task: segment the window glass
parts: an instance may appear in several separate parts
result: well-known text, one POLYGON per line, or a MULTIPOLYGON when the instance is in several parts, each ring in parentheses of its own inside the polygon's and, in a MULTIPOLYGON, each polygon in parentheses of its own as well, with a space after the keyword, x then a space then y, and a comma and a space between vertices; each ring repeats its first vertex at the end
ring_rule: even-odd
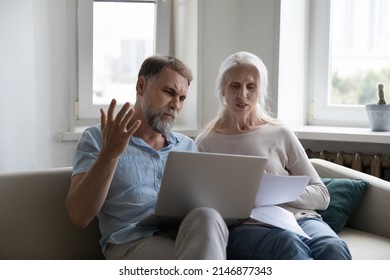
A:
POLYGON ((390 11, 390 0, 333 0, 329 1, 317 0, 310 0, 309 48, 308 95, 307 123, 311 125, 362 127, 369 127, 365 104, 377 102, 377 82, 385 83, 386 99, 390 104, 390 52, 390 19, 387 15, 390 11))
POLYGON ((155 23, 155 3, 152 1, 138 2, 140 1, 115 1, 111 2, 99 1, 94 1, 93 8, 93 105, 109 104, 113 98, 117 99, 118 103, 123 103, 129 100, 133 105, 135 101, 135 85, 137 78, 139 68, 143 60, 154 53, 155 23))
POLYGON ((388 86, 388 93, 390 89, 390 0, 338 0, 332 1, 331 10, 331 44, 330 69, 331 88, 329 101, 331 105, 363 105, 369 103, 377 102, 376 85, 379 81, 388 86))

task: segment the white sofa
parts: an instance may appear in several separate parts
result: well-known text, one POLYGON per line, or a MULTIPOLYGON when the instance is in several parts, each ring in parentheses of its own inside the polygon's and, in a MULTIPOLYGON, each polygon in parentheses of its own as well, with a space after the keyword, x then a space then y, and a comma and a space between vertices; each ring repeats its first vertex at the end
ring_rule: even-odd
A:
MULTIPOLYGON (((98 241, 100 236, 97 220, 96 218, 87 229, 78 229, 69 222, 64 204, 70 181, 71 167, 40 170, 35 170, 5 173, 0 173, 0 259, 89 259, 103 259, 98 241)), ((313 164, 321 177, 361 178, 369 181, 371 185, 340 235, 349 245, 354 259, 385 259, 390 260, 390 224, 387 217, 390 213, 390 182, 385 181, 320 159, 312 159, 313 164)))
POLYGON ((354 259, 375 259, 390 260, 390 224, 388 216, 390 213, 390 182, 378 178, 331 162, 320 159, 311 159, 313 165, 321 177, 326 178, 347 178, 362 179, 369 182, 370 186, 364 194, 358 206, 350 217, 346 227, 338 235, 344 239, 349 246, 354 259))
POLYGON ((0 259, 6 259, 15 260, 19 259, 28 260, 36 259, 45 260, 54 259, 58 260, 65 259, 103 259, 99 244, 100 234, 96 218, 87 229, 78 229, 70 223, 65 208, 65 200, 70 183, 72 167, 34 170, 0 174, 0 238, 1 242, 0 249, 0 259))

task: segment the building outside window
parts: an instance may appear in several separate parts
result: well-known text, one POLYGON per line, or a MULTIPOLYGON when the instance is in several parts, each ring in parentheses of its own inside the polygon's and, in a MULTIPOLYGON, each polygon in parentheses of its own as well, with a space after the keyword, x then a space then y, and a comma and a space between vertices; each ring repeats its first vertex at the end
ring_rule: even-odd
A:
POLYGON ((135 86, 139 68, 145 58, 155 53, 167 53, 169 48, 170 28, 170 0, 78 0, 78 17, 77 21, 78 39, 78 90, 75 110, 76 120, 95 120, 99 118, 99 108, 106 108, 114 97, 120 105, 129 100, 134 105, 136 95, 135 86))
POLYGON ((104 1, 94 1, 93 8, 93 96, 92 103, 95 105, 107 105, 114 97, 120 104, 129 101, 134 105, 135 99, 135 84, 137 80, 138 71, 143 60, 155 52, 155 1, 149 1, 145 2, 133 1, 110 2, 104 1))

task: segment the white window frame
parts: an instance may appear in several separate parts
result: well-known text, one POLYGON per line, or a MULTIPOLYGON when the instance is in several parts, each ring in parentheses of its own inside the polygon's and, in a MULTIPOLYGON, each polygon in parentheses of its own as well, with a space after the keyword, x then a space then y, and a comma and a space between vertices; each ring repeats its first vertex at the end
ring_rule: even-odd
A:
POLYGON ((330 73, 329 65, 330 63, 330 27, 331 5, 332 0, 327 1, 319 0, 312 0, 310 3, 310 15, 309 54, 308 91, 308 112, 307 121, 309 125, 343 126, 356 127, 369 127, 368 120, 364 105, 349 106, 343 105, 338 106, 330 105, 328 98, 328 81, 330 73))
MULTIPOLYGON (((78 0, 77 7, 77 26, 78 68, 78 88, 77 97, 75 103, 76 125, 89 124, 88 120, 94 122, 100 118, 99 108, 106 108, 109 106, 95 105, 93 103, 93 67, 92 69, 93 61, 93 0, 78 0)), ((171 0, 156 0, 156 26, 155 53, 169 53, 170 46, 171 14, 171 0)), ((151 2, 147 0, 137 0, 140 1, 151 2)))

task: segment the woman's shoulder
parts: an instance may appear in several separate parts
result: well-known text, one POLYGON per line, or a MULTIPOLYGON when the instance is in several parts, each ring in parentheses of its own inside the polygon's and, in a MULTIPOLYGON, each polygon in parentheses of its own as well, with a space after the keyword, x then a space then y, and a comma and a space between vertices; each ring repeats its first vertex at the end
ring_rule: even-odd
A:
POLYGON ((213 132, 210 130, 205 130, 203 131, 202 131, 197 135, 195 139, 195 143, 198 144, 206 138, 211 136, 209 135, 213 132))
POLYGON ((288 138, 295 138, 296 136, 296 135, 292 128, 287 125, 283 123, 267 123, 264 127, 263 133, 269 133, 276 134, 283 137, 288 138))
POLYGON ((287 125, 283 123, 279 122, 277 123, 268 123, 265 125, 264 126, 265 129, 277 131, 286 132, 292 132, 292 129, 287 125))

